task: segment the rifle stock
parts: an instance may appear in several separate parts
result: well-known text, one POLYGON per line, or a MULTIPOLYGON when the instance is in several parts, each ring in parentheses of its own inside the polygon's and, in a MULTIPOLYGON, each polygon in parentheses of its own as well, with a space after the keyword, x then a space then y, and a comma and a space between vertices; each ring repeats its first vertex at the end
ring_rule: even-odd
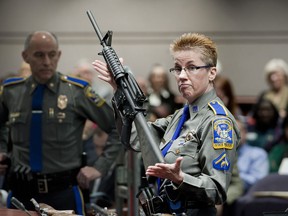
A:
POLYGON ((123 93, 123 96, 118 100, 122 103, 118 106, 119 110, 125 117, 133 120, 136 126, 136 130, 142 132, 137 134, 139 138, 143 161, 146 168, 150 165, 154 165, 155 163, 164 162, 164 159, 160 150, 145 119, 146 110, 143 107, 146 98, 132 74, 126 72, 113 48, 111 47, 112 37, 112 31, 108 31, 104 37, 102 35, 93 15, 88 9, 87 14, 91 22, 103 48, 101 54, 104 58, 107 64, 109 69, 112 73, 118 89, 123 93))

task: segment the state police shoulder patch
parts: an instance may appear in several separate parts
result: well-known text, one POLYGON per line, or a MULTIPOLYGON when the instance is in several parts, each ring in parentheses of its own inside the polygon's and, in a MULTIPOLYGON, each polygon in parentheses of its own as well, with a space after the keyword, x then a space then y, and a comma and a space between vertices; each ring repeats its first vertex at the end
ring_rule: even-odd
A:
POLYGON ((233 149, 234 145, 233 140, 233 128, 231 120, 227 118, 218 118, 213 121, 213 148, 216 149, 233 149))
POLYGON ((225 171, 229 170, 230 166, 230 162, 227 158, 227 155, 225 151, 223 151, 217 158, 213 160, 213 168, 217 169, 218 170, 225 171))
POLYGON ((104 103, 105 105, 105 100, 97 94, 95 92, 91 86, 87 86, 89 87, 86 87, 85 92, 86 97, 87 97, 93 101, 95 104, 96 102, 96 106, 98 107, 101 107, 104 103))

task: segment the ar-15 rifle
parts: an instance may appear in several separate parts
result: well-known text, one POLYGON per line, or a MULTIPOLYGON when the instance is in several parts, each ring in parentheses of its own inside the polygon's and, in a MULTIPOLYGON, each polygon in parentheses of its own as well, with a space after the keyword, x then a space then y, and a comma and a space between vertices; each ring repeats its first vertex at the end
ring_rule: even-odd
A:
POLYGON ((108 31, 104 37, 102 35, 93 15, 88 9, 87 14, 91 22, 103 48, 102 52, 98 54, 103 55, 103 56, 110 70, 117 85, 117 90, 114 96, 116 100, 117 108, 127 121, 128 120, 122 129, 121 136, 121 140, 124 145, 135 150, 130 144, 130 134, 132 122, 133 120, 137 130, 142 132, 137 134, 139 138, 143 161, 146 168, 150 165, 154 165, 155 163, 164 162, 164 159, 160 150, 156 142, 148 125, 144 116, 146 111, 143 107, 144 102, 146 98, 132 74, 127 72, 122 65, 115 51, 111 46, 112 38, 112 31, 108 31))

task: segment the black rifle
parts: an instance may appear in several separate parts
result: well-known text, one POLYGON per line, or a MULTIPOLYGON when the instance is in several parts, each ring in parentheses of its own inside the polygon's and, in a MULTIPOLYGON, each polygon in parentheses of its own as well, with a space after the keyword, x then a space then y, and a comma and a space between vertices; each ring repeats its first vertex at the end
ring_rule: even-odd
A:
POLYGON ((137 134, 139 138, 143 161, 146 168, 150 165, 154 165, 155 163, 164 162, 164 159, 161 152, 155 139, 152 135, 152 131, 149 128, 145 118, 146 111, 143 107, 146 98, 132 74, 126 71, 122 65, 115 51, 111 46, 112 38, 112 31, 108 31, 104 37, 102 35, 93 15, 88 9, 87 14, 93 26, 103 48, 101 53, 98 53, 103 56, 107 64, 109 69, 112 73, 115 81, 117 85, 117 90, 114 96, 116 102, 117 108, 121 113, 124 118, 124 128, 122 128, 121 136, 121 140, 124 145, 135 150, 129 143, 132 124, 133 120, 137 130, 142 132, 137 134))

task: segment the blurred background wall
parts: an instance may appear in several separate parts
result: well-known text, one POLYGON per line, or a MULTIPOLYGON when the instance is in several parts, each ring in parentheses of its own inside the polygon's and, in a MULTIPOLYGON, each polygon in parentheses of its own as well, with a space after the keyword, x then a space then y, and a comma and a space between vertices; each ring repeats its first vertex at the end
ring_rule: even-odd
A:
POLYGON ((151 65, 158 62, 169 68, 173 66, 169 52, 169 43, 184 32, 199 32, 210 36, 218 45, 219 59, 222 65, 222 73, 229 76, 234 85, 236 96, 254 96, 259 94, 266 86, 263 70, 265 63, 272 58, 282 58, 288 62, 288 12, 288 1, 284 0, 166 0, 0 0, 0 71, 1 75, 18 70, 22 61, 21 54, 25 37, 30 32, 36 30, 47 30, 52 31, 58 35, 62 52, 62 56, 60 60, 58 70, 64 73, 70 73, 80 59, 85 58, 92 62, 96 58, 103 58, 96 55, 102 48, 86 13, 88 9, 92 11, 103 33, 110 29, 114 32, 112 44, 119 56, 125 58, 125 64, 130 66, 135 75, 147 76, 151 65))

